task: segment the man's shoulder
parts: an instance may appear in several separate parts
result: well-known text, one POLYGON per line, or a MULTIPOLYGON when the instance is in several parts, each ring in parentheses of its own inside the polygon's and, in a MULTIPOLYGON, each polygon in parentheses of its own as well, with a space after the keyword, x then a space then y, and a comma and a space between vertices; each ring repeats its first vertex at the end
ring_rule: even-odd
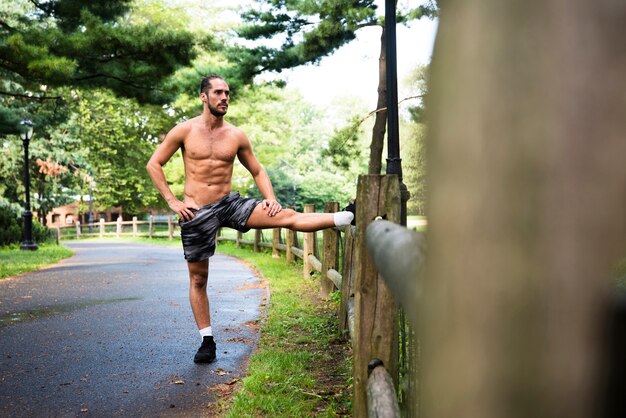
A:
POLYGON ((197 118, 193 118, 181 122, 177 124, 171 129, 171 133, 175 133, 176 135, 177 136, 182 138, 186 137, 188 133, 192 130, 193 126, 196 122, 193 120, 197 118))
POLYGON ((247 137, 246 136, 243 130, 242 130, 236 126, 230 123, 225 121, 225 126, 224 126, 227 130, 229 135, 233 137, 235 137, 239 139, 244 139, 247 137))
POLYGON ((196 125, 201 124, 202 121, 200 116, 197 116, 183 121, 177 124, 176 127, 182 130, 191 130, 196 125))

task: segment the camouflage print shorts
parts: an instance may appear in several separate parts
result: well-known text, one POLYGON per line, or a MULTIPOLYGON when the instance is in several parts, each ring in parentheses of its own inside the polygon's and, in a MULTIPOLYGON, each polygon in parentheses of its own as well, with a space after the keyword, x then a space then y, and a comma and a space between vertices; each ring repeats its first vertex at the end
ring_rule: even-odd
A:
POLYGON ((248 231, 246 224, 252 212, 260 201, 252 198, 242 198, 238 192, 232 192, 219 200, 197 210, 191 210, 194 214, 194 218, 188 221, 179 221, 185 259, 192 262, 207 259, 214 254, 216 246, 216 237, 218 229, 225 226, 244 232, 248 231))

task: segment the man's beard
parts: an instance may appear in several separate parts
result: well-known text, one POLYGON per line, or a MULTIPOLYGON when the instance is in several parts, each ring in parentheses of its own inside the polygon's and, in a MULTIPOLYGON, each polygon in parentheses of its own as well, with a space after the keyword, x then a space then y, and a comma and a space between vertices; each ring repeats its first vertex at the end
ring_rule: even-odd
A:
MULTIPOLYGON (((227 112, 227 110, 225 110, 224 111, 217 109, 219 108, 214 107, 209 104, 208 107, 211 114, 217 117, 219 117, 224 116, 227 112)), ((226 108, 227 109, 227 106, 226 108)))

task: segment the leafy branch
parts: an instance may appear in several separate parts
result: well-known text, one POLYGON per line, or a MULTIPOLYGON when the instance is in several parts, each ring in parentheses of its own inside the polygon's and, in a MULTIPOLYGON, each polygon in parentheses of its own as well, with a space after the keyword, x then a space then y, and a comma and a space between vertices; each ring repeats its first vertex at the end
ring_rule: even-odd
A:
POLYGON ((41 101, 46 100, 56 100, 63 99, 63 97, 61 96, 33 96, 25 94, 7 92, 5 91, 0 91, 0 95, 8 96, 13 97, 20 98, 28 100, 37 100, 41 101))
MULTIPOLYGON (((346 152, 345 148, 349 145, 355 146, 361 131, 361 126, 367 119, 373 115, 387 110, 387 106, 372 111, 363 117, 354 116, 349 120, 347 125, 340 129, 336 130, 333 136, 329 142, 329 148, 322 150, 322 156, 330 157, 335 165, 344 169, 348 169, 351 161, 360 156, 360 151, 357 147, 353 147, 351 152, 346 152)), ((426 94, 419 94, 402 99, 397 103, 400 104, 409 100, 423 98, 426 94)))

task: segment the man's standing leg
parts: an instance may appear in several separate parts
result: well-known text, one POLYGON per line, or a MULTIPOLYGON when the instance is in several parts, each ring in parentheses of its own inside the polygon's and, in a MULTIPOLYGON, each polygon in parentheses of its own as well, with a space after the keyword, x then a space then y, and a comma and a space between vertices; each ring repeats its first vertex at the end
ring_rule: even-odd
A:
POLYGON ((188 266, 190 281, 190 288, 189 292, 190 302, 193 314, 202 338, 202 344, 194 358, 194 362, 199 363, 209 363, 214 361, 216 357, 216 346, 212 335, 208 295, 207 291, 208 275, 208 259, 195 262, 188 262, 188 266))

